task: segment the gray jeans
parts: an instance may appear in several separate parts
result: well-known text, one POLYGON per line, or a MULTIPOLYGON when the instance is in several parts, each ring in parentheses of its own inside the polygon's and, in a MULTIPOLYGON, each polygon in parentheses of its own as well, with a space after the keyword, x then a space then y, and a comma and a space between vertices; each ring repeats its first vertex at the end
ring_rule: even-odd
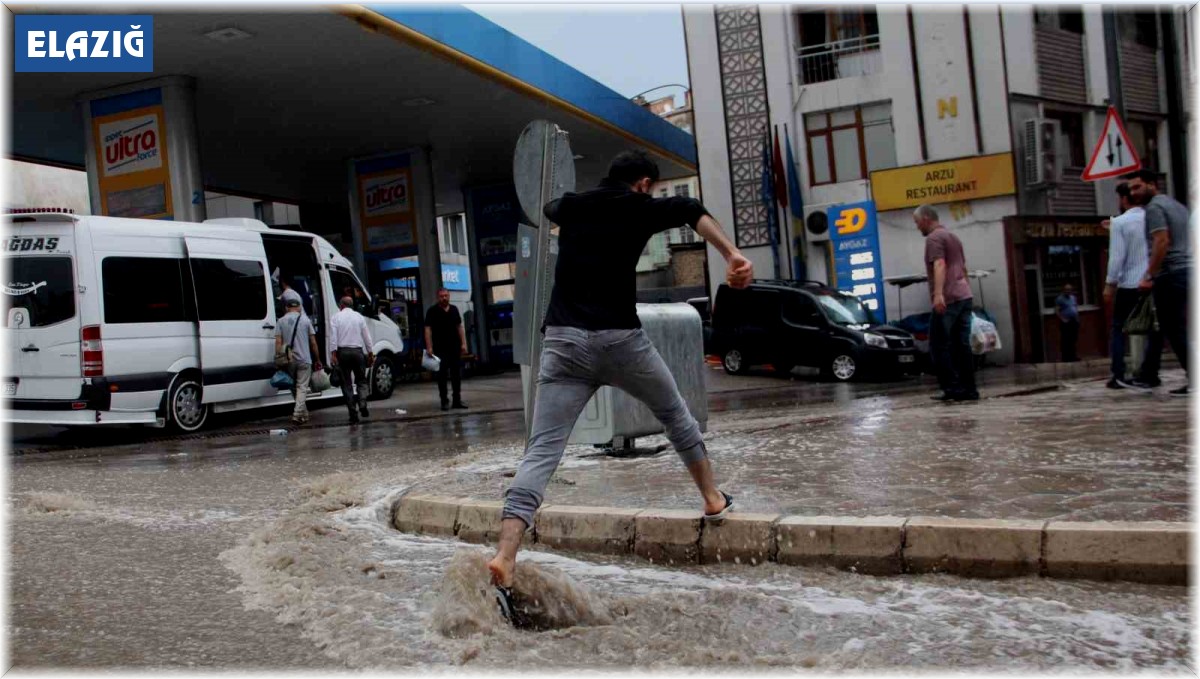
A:
POLYGON ((668 368, 642 329, 590 331, 571 327, 552 326, 546 329, 538 376, 530 439, 514 479, 505 494, 502 518, 519 518, 528 526, 533 526, 533 515, 543 501, 545 488, 561 460, 568 438, 584 406, 600 386, 609 385, 622 389, 645 404, 665 427, 668 438, 684 463, 690 465, 705 458, 706 452, 698 424, 689 411, 668 368))

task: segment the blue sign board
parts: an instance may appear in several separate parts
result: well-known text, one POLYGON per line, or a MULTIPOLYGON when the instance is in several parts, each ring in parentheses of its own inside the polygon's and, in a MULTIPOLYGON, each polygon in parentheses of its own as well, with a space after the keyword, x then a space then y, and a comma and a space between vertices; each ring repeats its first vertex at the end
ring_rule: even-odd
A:
POLYGON ((858 203, 846 204, 830 207, 827 211, 836 275, 836 285, 838 289, 852 292, 861 299, 866 307, 871 310, 879 322, 884 322, 886 317, 883 276, 876 211, 873 200, 858 203))
MULTIPOLYGON (((470 292, 470 278, 469 267, 461 265, 447 264, 441 264, 442 272, 442 284, 448 291, 470 292)), ((418 257, 403 257, 383 261, 380 265, 381 271, 389 271, 405 269, 416 270, 418 266, 418 257)), ((416 288, 416 278, 408 278, 406 279, 395 279, 389 283, 396 287, 416 288)))
POLYGON ((19 14, 14 17, 14 72, 134 72, 149 73, 154 71, 153 44, 153 18, 149 15, 31 15, 19 14))

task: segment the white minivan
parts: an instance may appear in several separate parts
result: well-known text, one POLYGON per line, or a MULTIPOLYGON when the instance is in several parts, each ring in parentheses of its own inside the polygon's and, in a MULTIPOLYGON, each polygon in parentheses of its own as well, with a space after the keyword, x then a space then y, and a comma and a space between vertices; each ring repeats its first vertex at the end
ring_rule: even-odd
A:
MULTIPOLYGON (((362 303, 377 357, 369 376, 371 396, 386 399, 393 390, 396 361, 404 346, 396 323, 378 312, 348 261, 321 237, 304 232, 270 229, 260 221, 237 218, 194 223, 48 213, 6 215, 0 237, 3 252, 4 333, 11 363, 3 381, 3 421, 63 425, 141 423, 193 432, 203 427, 210 413, 289 403, 292 394, 271 387, 276 319, 282 314, 279 281, 286 281, 303 297, 305 311, 313 321, 324 364, 329 365, 327 334, 337 299, 348 294, 362 303)), ((341 397, 337 388, 310 395, 310 399, 341 397)))

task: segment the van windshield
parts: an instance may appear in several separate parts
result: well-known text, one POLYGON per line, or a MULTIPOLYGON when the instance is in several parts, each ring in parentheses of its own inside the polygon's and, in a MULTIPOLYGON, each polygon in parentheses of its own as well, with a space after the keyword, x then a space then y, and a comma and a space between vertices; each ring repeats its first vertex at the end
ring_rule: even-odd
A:
POLYGON ((76 312, 72 259, 68 257, 49 256, 6 257, 3 270, 6 274, 3 284, 3 322, 7 328, 12 317, 11 310, 15 308, 23 308, 28 316, 23 327, 45 327, 73 318, 76 312))
POLYGON ((836 324, 846 326, 862 326, 866 327, 872 325, 872 319, 869 313, 858 298, 852 295, 836 291, 829 291, 817 293, 817 298, 829 319, 836 324))

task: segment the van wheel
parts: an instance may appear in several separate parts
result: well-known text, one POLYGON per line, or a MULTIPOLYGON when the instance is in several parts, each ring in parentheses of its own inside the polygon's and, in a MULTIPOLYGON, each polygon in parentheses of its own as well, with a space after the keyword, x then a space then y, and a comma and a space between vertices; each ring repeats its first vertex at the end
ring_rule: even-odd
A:
POLYGON ((855 358, 852 354, 846 353, 836 353, 829 359, 824 371, 826 375, 836 381, 844 382, 852 380, 857 372, 857 363, 855 358))
POLYGON ((388 399, 392 394, 395 386, 395 372, 394 363, 390 354, 382 354, 376 357, 371 372, 371 387, 370 394, 371 398, 378 400, 388 399))
POLYGON ((199 430, 204 426, 210 410, 207 404, 202 403, 203 388, 198 378, 193 374, 184 374, 177 377, 169 391, 166 406, 166 418, 168 426, 180 432, 194 432, 199 430))
POLYGON ((744 354, 738 348, 730 348, 724 354, 722 360, 722 364, 726 372, 733 375, 744 374, 749 371, 749 365, 744 354))

